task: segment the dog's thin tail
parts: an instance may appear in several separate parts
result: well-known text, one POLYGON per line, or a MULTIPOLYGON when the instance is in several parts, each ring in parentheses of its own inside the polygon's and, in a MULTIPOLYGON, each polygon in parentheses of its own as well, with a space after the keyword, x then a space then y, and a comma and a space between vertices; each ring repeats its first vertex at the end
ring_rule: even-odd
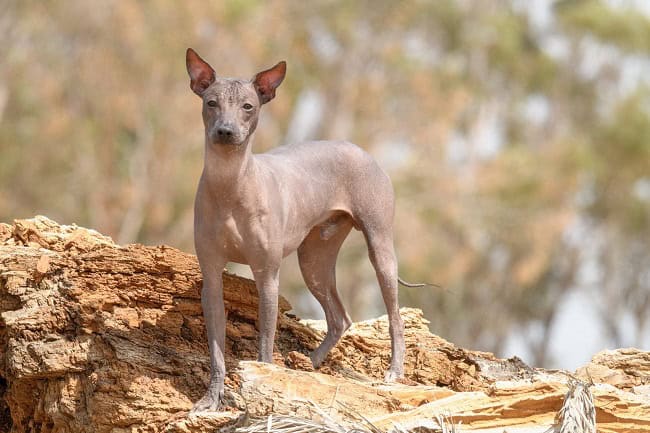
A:
POLYGON ((398 282, 402 285, 406 287, 414 288, 425 287, 429 287, 442 288, 442 287, 436 284, 426 283, 411 283, 404 280, 400 277, 398 275, 398 282))

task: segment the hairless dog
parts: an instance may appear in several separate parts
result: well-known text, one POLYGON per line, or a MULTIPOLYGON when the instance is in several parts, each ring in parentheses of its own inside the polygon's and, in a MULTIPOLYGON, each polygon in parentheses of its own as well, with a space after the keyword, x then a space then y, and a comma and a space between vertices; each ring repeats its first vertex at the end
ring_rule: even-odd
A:
POLYGON ((274 98, 276 89, 284 79, 286 68, 285 61, 257 74, 250 80, 217 77, 212 67, 190 48, 186 54, 186 65, 191 80, 190 87, 202 100, 202 115, 205 128, 205 149, 204 166, 195 199, 194 240, 203 279, 201 299, 207 331, 211 364, 210 384, 206 394, 194 406, 193 411, 219 410, 222 404, 224 385, 225 316, 221 272, 228 261, 251 266, 259 296, 259 361, 271 363, 278 310, 278 286, 280 262, 286 256, 297 249, 299 265, 307 287, 320 303, 326 315, 327 332, 323 341, 309 356, 317 368, 351 323, 337 292, 335 280, 335 264, 340 247, 352 228, 362 231, 387 310, 391 343, 391 363, 384 380, 389 381, 402 377, 405 347, 403 322, 399 314, 397 265, 393 242, 394 195, 390 179, 374 160, 358 146, 344 141, 319 141, 281 146, 263 154, 253 154, 251 148, 252 135, 256 128, 261 106, 274 98))

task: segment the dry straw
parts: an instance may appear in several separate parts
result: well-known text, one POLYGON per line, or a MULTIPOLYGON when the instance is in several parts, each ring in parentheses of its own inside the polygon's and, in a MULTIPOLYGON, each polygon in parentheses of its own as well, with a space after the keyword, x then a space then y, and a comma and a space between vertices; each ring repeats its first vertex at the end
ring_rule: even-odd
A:
MULTIPOLYGON (((461 433, 460 424, 454 423, 451 416, 438 414, 434 420, 416 420, 403 424, 396 424, 388 431, 381 430, 366 418, 342 403, 338 403, 340 410, 350 421, 343 423, 334 419, 314 403, 310 401, 301 401, 313 409, 313 416, 309 418, 285 415, 270 415, 266 418, 255 420, 248 426, 238 428, 235 433, 461 433)), ((590 389, 594 382, 586 383, 572 377, 568 381, 569 389, 565 396, 562 407, 556 416, 554 425, 544 433, 597 433, 594 400, 590 389)))
POLYGON ((575 378, 571 377, 568 382, 569 389, 564 399, 563 405, 556 417, 556 424, 547 432, 566 433, 596 433, 596 420, 593 396, 590 389, 594 382, 586 383, 575 378))
POLYGON ((388 431, 381 430, 367 419, 343 404, 339 403, 341 410, 347 417, 355 420, 344 424, 335 420, 313 402, 306 401, 314 411, 313 419, 295 416, 283 415, 270 415, 266 418, 255 420, 248 426, 237 429, 235 433, 460 433, 450 417, 441 415, 436 416, 436 421, 419 422, 412 425, 409 423, 408 427, 396 424, 388 431))

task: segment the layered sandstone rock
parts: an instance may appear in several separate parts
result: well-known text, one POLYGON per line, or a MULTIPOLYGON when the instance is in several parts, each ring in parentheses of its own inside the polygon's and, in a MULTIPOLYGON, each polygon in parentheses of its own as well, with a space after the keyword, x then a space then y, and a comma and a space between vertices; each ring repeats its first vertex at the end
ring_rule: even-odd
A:
MULTIPOLYGON (((233 406, 226 412, 188 416, 189 409, 207 387, 209 362, 200 302, 200 273, 195 257, 167 246, 115 245, 110 238, 84 228, 60 225, 42 216, 0 226, 0 431, 27 432, 206 432, 241 429, 252 420, 272 414, 318 419, 320 410, 342 425, 353 423, 359 414, 384 432, 398 424, 412 428, 432 425, 440 414, 447 415, 465 431, 543 431, 553 424, 567 389, 567 373, 531 369, 517 359, 501 360, 488 353, 464 350, 430 333, 419 309, 403 309, 407 341, 406 378, 401 384, 386 385, 380 381, 389 362, 390 346, 385 317, 353 325, 319 371, 313 371, 306 355, 325 335, 322 321, 302 321, 287 313, 291 306, 282 299, 274 365, 255 364, 257 297, 253 282, 227 273, 223 278, 228 319, 226 363, 230 373, 227 381, 233 406)), ((596 384, 592 386, 599 432, 638 432, 650 430, 650 354, 633 349, 599 353, 576 377, 596 384)))

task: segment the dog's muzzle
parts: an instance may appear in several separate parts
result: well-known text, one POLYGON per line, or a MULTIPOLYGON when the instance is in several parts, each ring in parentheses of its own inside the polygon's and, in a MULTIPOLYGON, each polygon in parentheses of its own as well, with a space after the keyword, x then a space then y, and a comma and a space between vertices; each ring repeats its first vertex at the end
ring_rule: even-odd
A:
POLYGON ((231 145, 238 145, 242 143, 240 135, 234 128, 227 126, 220 126, 215 128, 214 128, 211 134, 211 142, 216 144, 231 145))

